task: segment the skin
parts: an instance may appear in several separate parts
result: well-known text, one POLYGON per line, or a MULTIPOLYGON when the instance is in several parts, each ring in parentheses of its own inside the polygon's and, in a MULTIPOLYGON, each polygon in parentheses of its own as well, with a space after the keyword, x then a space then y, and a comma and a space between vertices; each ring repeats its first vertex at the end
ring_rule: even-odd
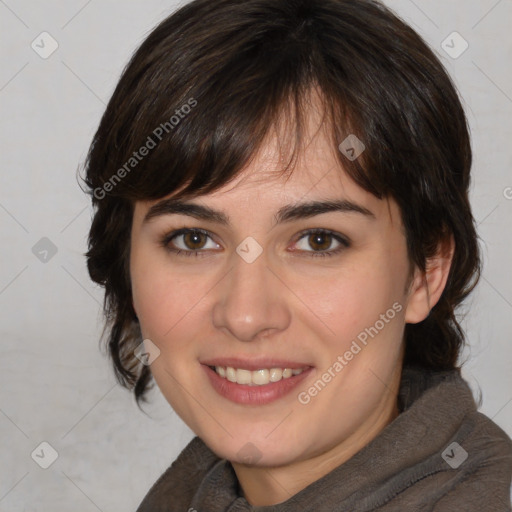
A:
POLYGON ((250 504, 258 506, 281 503, 350 458, 380 433, 399 413, 396 403, 404 350, 403 335, 405 324, 422 321, 438 300, 446 283, 453 247, 446 248, 428 263, 426 274, 416 269, 410 278, 405 236, 399 209, 392 199, 380 200, 356 185, 340 167, 329 139, 319 127, 318 109, 311 108, 308 143, 289 180, 275 175, 280 163, 277 137, 272 136, 234 182, 213 193, 190 201, 222 210, 231 218, 229 227, 183 215, 163 215, 144 222, 145 213, 157 201, 136 203, 132 228, 130 267, 134 306, 144 336, 160 348, 160 355, 151 365, 151 371, 161 391, 178 415, 217 455, 231 461, 244 495, 250 504), (298 389, 267 405, 238 405, 215 393, 198 361, 221 356, 251 357, 264 355, 310 363, 314 370, 298 389), (311 387, 334 362, 349 349, 356 336, 374 323, 396 303, 403 307, 322 390, 306 404, 299 403, 297 394, 311 387), (307 201, 345 198, 369 209, 375 218, 352 212, 331 212, 274 226, 274 214, 284 205, 307 201), (194 241, 181 236, 169 243, 184 250, 201 249, 200 257, 172 253, 159 242, 165 234, 184 227, 205 229, 211 236, 194 241), (340 243, 326 235, 319 243, 307 236, 298 239, 302 230, 312 228, 326 229, 350 239, 350 246, 330 257, 311 257, 315 253, 340 247, 340 243), (245 261, 234 250, 249 235, 257 241, 264 251, 252 264, 245 261), (256 446, 260 458, 250 465, 242 460, 249 442, 256 446))

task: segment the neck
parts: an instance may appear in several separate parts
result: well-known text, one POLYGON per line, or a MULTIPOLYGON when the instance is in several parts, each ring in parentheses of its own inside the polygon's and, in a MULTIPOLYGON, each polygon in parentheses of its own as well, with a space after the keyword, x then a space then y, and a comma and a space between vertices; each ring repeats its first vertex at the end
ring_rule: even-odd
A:
MULTIPOLYGON (((250 466, 232 462, 242 493, 248 503, 254 506, 266 506, 279 504, 287 500, 311 484, 326 475, 352 457, 372 440, 390 423, 399 415, 396 397, 396 393, 390 393, 383 406, 367 419, 363 425, 349 437, 320 455, 283 466, 264 467, 250 466)), ((394 391, 398 391, 398 382, 396 387, 394 391)))

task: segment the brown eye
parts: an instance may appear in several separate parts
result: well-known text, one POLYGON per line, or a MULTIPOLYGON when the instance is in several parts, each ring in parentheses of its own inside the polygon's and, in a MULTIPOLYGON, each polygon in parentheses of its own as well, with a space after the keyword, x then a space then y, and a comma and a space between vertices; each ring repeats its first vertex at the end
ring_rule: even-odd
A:
POLYGON ((183 241, 187 249, 193 250, 197 250, 202 249, 206 242, 207 236, 200 232, 190 232, 182 235, 183 237, 183 241))
POLYGON ((320 251, 328 250, 332 243, 332 235, 325 233, 314 233, 309 235, 308 240, 309 245, 314 249, 320 251))
POLYGON ((217 250, 221 247, 213 241, 209 233, 205 231, 197 229, 184 228, 165 235, 161 240, 161 245, 171 252, 178 254, 187 256, 192 255, 198 256, 201 255, 205 255, 213 249, 217 250))
POLYGON ((296 244, 297 249, 301 252, 308 253, 308 256, 316 257, 317 256, 332 256, 351 246, 350 243, 342 236, 327 230, 316 229, 303 232, 296 244), (332 247, 334 242, 334 248, 332 247))

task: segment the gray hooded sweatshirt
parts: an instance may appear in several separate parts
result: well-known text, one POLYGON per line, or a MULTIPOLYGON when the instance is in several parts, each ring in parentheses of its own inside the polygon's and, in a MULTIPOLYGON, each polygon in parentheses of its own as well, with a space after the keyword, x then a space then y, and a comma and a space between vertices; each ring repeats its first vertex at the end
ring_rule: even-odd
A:
POLYGON ((458 371, 433 372, 413 367, 404 367, 398 399, 400 414, 369 443, 347 461, 285 501, 272 506, 251 506, 244 497, 230 462, 217 456, 196 436, 151 488, 136 512, 432 512, 511 512, 510 496, 512 472, 512 441, 505 432, 486 416, 478 411, 470 388, 458 371))

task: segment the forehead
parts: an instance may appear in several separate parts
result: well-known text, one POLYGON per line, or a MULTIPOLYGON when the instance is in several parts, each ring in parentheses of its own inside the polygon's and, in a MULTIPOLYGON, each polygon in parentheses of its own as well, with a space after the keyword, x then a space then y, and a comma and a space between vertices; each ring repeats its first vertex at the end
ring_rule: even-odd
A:
MULTIPOLYGON (((401 227, 401 217, 398 207, 392 198, 380 199, 358 185, 346 172, 343 167, 344 156, 340 155, 338 147, 329 131, 329 125, 325 120, 323 103, 319 94, 313 89, 308 100, 307 113, 301 143, 296 153, 296 157, 288 171, 283 173, 283 169, 290 163, 290 158, 295 142, 295 119, 283 115, 270 127, 266 138, 259 149, 234 179, 220 188, 208 194, 199 195, 193 200, 228 212, 229 216, 246 215, 248 209, 254 212, 255 208, 273 214, 284 205, 314 201, 345 200, 356 203, 369 210, 381 221, 388 221, 401 227)), ((136 210, 147 210, 160 200, 136 204, 136 210)), ((165 197, 170 199, 174 194, 165 197)))
POLYGON ((401 215, 396 202, 391 198, 380 199, 361 187, 346 173, 337 154, 338 148, 332 143, 332 139, 324 129, 319 129, 304 145, 303 150, 298 153, 297 158, 289 172, 283 174, 283 168, 288 161, 289 149, 278 134, 269 137, 256 154, 234 180, 211 194, 200 196, 200 200, 213 206, 229 209, 235 214, 244 214, 247 208, 267 210, 269 214, 275 212, 284 205, 322 201, 346 200, 369 210, 380 220, 401 226, 401 215))
POLYGON ((155 201, 136 204, 134 221, 145 222, 162 215, 175 213, 188 215, 205 220, 210 220, 228 225, 250 224, 255 227, 254 222, 268 223, 274 225, 281 222, 308 218, 335 211, 351 213, 358 212, 362 214, 355 218, 372 220, 374 229, 399 229, 403 232, 397 205, 391 199, 380 200, 356 184, 345 172, 334 157, 328 158, 325 150, 321 152, 309 162, 313 154, 311 145, 303 158, 299 159, 289 175, 283 175, 280 168, 276 165, 277 154, 267 145, 232 182, 213 192, 186 199, 170 202, 165 199, 172 199, 174 194, 155 201))
POLYGON ((260 190, 266 193, 272 190, 291 193, 298 192, 304 194, 324 193, 330 190, 336 193, 355 194, 360 188, 359 195, 365 195, 366 191, 357 185, 347 174, 337 158, 333 145, 323 129, 303 143, 303 147, 297 154, 295 160, 287 171, 283 172, 284 167, 290 162, 290 149, 286 139, 283 144, 283 137, 276 133, 268 137, 260 149, 246 166, 232 182, 222 188, 223 193, 237 189, 241 191, 260 190))

